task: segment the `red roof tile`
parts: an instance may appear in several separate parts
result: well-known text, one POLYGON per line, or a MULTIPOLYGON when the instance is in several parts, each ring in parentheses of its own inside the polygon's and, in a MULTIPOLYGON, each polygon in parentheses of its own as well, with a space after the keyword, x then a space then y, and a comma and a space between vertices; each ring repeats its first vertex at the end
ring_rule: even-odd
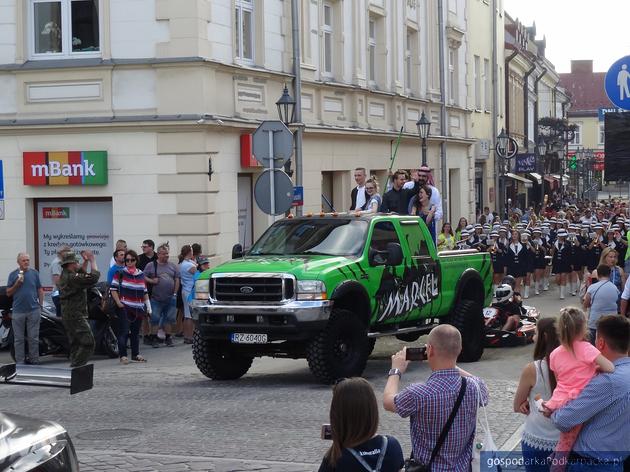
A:
POLYGON ((606 108, 614 106, 607 97, 604 86, 606 72, 596 72, 577 71, 569 73, 560 73, 560 83, 567 91, 571 96, 571 106, 569 112, 592 111, 596 111, 600 108, 606 108))

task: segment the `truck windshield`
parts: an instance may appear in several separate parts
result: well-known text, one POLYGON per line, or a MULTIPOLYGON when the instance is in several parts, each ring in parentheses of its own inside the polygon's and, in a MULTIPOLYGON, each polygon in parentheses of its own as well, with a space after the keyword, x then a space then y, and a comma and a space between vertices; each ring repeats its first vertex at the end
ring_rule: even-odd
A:
POLYGON ((368 225, 367 221, 357 220, 332 220, 328 219, 322 220, 297 220, 282 220, 272 225, 254 245, 249 252, 249 255, 304 255, 312 254, 338 256, 356 256, 360 254, 365 242, 368 225))

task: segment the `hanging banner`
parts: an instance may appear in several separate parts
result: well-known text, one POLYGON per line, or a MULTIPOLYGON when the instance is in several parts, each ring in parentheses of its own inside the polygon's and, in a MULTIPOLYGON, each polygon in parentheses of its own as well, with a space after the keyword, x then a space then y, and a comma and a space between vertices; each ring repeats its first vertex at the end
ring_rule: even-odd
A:
POLYGON ((524 153, 515 155, 515 164, 514 173, 525 173, 534 172, 536 169, 536 159, 534 153, 524 153))

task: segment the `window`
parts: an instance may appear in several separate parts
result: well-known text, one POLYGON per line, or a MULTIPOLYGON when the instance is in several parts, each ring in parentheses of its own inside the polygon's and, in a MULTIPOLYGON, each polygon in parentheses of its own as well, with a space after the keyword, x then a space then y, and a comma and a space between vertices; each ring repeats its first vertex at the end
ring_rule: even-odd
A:
POLYGON ((394 243, 401 244, 394 226, 391 222, 380 222, 375 224, 372 234, 370 249, 377 251, 387 251, 387 243, 394 243))
POLYGON ((457 52, 455 49, 449 48, 448 63, 449 76, 448 78, 449 82, 448 86, 450 95, 450 104, 455 103, 457 99, 457 71, 456 67, 457 63, 457 52))
POLYGON ((492 79, 491 80, 490 62, 488 59, 484 59, 483 82, 485 90, 484 97, 484 108, 487 112, 491 109, 492 97, 491 85, 492 79))
POLYGON ((53 1, 45 0, 31 0, 29 12, 29 23, 31 27, 31 53, 34 58, 62 58, 91 55, 100 55, 99 0, 59 0, 53 1))
POLYGON ((605 144, 605 126, 604 122, 600 122, 599 124, 598 135, 598 144, 601 145, 605 144))
POLYGON ((236 57, 242 61, 253 62, 254 58, 254 37, 253 0, 236 0, 235 20, 236 44, 236 57))
POLYGON ((580 123, 576 123, 575 122, 576 126, 574 133, 574 138, 572 142, 569 144, 576 145, 581 145, 582 143, 582 124, 580 123))
POLYGON ((408 91, 410 91, 412 87, 412 40, 413 36, 412 31, 408 29, 407 31, 405 45, 405 86, 408 91))
POLYGON ((370 18, 368 28, 368 81, 374 83, 376 80, 376 63, 375 65, 376 57, 376 22, 374 18, 370 18))
POLYGON ((482 91, 481 84, 481 61, 479 56, 475 55, 474 58, 474 82, 475 108, 477 110, 481 110, 482 104, 481 89, 482 91))
POLYGON ((331 76, 333 71, 333 6, 329 3, 324 3, 323 10, 324 16, 323 14, 324 19, 322 28, 323 32, 323 73, 326 75, 331 76))

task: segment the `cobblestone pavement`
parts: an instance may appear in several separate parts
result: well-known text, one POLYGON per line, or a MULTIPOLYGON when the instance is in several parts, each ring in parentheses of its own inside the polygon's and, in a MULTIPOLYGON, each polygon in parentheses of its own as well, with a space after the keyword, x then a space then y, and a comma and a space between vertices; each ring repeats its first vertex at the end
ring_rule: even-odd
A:
MULTIPOLYGON (((142 349, 149 363, 120 366, 116 360, 95 359, 95 384, 93 390, 72 396, 66 390, 29 387, 6 386, 2 388, 2 410, 25 415, 57 421, 67 428, 75 443, 83 471, 221 471, 266 470, 282 472, 316 470, 329 443, 319 439, 320 425, 326 423, 331 395, 331 387, 318 384, 311 375, 304 360, 256 359, 250 372, 239 381, 211 382, 194 367, 189 345, 179 344, 174 348, 142 349)), ((532 346, 518 348, 485 350, 483 361, 463 366, 469 371, 484 378, 490 389, 489 420, 496 444, 500 447, 515 433, 523 421, 523 416, 512 412, 512 400, 522 367, 531 358, 532 346)), ((389 366, 389 357, 401 344, 395 340, 379 340, 364 375, 373 384, 380 402, 389 366)), ((410 452, 408 422, 381 409, 380 431, 397 436, 406 455, 410 452)), ((430 371, 426 364, 414 364, 403 378, 403 384, 425 379, 430 371)), ((549 305, 554 312, 558 308, 549 296, 537 303, 549 305)), ((0 352, 0 363, 8 362, 6 352, 0 352)), ((63 365, 58 358, 44 362, 63 365)))

